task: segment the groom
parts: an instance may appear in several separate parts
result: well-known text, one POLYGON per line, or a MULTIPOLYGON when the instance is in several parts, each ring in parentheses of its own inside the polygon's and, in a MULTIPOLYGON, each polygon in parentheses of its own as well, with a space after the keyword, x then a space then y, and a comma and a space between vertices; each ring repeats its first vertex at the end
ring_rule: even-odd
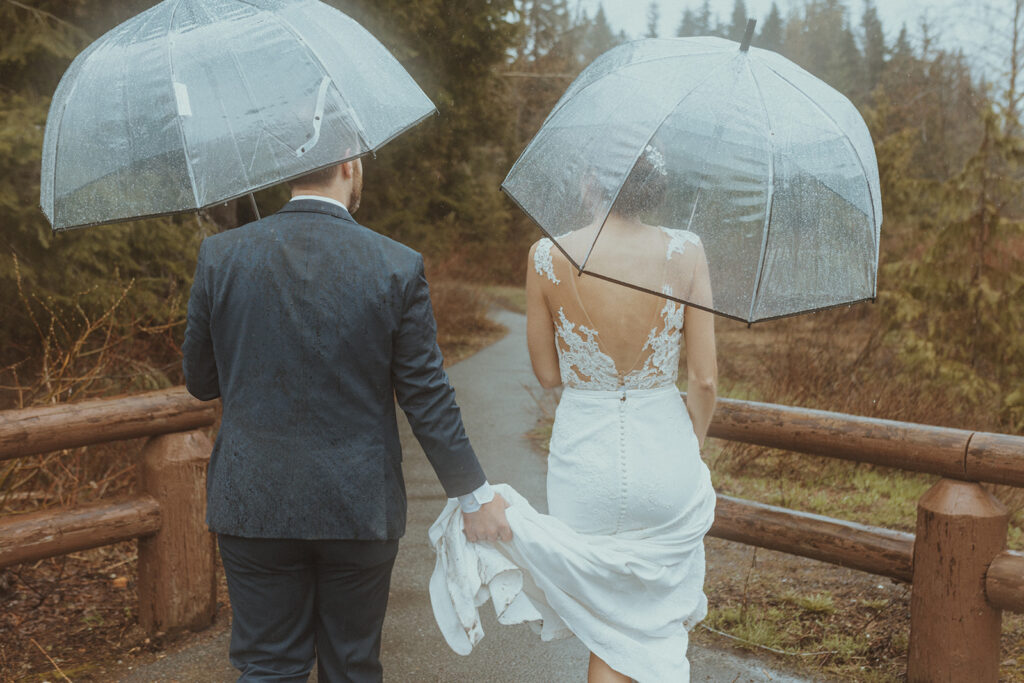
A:
POLYGON ((292 182, 292 200, 274 216, 206 239, 201 245, 188 311, 183 364, 188 391, 201 400, 223 399, 223 417, 208 469, 207 523, 217 536, 229 589, 233 616, 230 658, 244 681, 305 681, 316 660, 321 683, 381 681, 380 642, 391 571, 405 526, 406 502, 395 407, 396 397, 448 496, 460 498, 469 541, 510 539, 502 498, 493 494, 467 437, 436 341, 436 328, 420 254, 353 221, 362 190, 362 165, 359 159, 308 174, 292 182))

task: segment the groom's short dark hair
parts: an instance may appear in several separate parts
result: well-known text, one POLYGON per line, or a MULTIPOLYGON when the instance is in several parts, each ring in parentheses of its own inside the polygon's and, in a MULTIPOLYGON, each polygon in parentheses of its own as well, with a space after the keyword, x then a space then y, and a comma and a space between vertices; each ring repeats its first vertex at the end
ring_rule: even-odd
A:
POLYGON ((290 188, 300 187, 321 186, 328 184, 332 179, 337 171, 338 164, 333 164, 286 181, 290 188))

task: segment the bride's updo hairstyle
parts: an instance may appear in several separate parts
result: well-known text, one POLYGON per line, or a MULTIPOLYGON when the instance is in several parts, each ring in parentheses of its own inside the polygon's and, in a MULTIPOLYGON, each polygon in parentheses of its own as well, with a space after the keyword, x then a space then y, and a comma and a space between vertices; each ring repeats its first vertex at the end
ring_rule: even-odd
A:
POLYGON ((664 157, 660 151, 649 143, 638 159, 622 187, 612 209, 628 218, 634 218, 659 207, 664 200, 668 189, 668 175, 664 157))

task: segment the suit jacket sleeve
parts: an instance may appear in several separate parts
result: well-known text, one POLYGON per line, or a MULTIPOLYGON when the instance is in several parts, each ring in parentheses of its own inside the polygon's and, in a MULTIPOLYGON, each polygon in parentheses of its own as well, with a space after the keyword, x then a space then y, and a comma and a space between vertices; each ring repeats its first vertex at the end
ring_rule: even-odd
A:
POLYGON ((393 348, 392 379, 398 401, 448 496, 455 497, 472 492, 484 483, 485 475, 465 433, 460 410, 455 401, 454 391, 443 368, 443 358, 436 339, 436 326, 421 257, 417 257, 416 272, 406 289, 403 313, 393 348))
POLYGON ((205 240, 200 249, 188 307, 187 324, 183 346, 183 368, 187 390, 199 400, 211 400, 220 396, 219 382, 210 327, 210 302, 207 290, 204 261, 206 243, 205 240))

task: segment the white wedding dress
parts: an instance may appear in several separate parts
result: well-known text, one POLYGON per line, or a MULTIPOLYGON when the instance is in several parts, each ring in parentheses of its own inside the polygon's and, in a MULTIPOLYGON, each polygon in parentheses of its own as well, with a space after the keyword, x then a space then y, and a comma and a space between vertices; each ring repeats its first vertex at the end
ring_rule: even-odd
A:
MULTIPOLYGON (((689 680, 688 631, 707 614, 707 602, 703 590, 705 566, 703 539, 714 518, 715 495, 685 406, 676 387, 684 306, 664 299, 634 367, 622 373, 605 350, 578 293, 562 291, 576 276, 566 258, 553 263, 551 241, 540 241, 533 264, 549 291, 549 301, 565 301, 552 313, 564 392, 556 413, 550 444, 547 481, 549 515, 540 514, 519 494, 506 485, 494 486, 510 505, 506 513, 515 538, 507 543, 467 543, 457 502, 451 499, 428 533, 438 556, 429 589, 434 613, 445 639, 456 652, 466 655, 483 636, 477 609, 490 598, 501 624, 529 622, 544 640, 574 635, 614 669, 642 683, 689 680)), ((668 260, 701 246, 693 233, 663 229, 668 260)))

